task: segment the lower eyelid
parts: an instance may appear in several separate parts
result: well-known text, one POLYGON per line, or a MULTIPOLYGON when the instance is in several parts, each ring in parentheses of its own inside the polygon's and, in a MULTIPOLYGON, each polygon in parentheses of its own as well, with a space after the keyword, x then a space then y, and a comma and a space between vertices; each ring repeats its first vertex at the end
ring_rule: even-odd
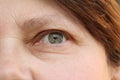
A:
POLYGON ((35 46, 40 46, 44 47, 42 46, 51 47, 59 47, 64 45, 68 43, 68 41, 66 41, 60 44, 49 44, 42 42, 44 41, 40 41, 36 43, 35 42, 35 46))
POLYGON ((70 48, 70 46, 71 48, 73 43, 70 41, 68 41, 61 44, 57 45, 47 45, 43 43, 38 43, 32 47, 35 49, 35 50, 45 52, 43 51, 49 52, 56 51, 57 52, 66 50, 70 48))

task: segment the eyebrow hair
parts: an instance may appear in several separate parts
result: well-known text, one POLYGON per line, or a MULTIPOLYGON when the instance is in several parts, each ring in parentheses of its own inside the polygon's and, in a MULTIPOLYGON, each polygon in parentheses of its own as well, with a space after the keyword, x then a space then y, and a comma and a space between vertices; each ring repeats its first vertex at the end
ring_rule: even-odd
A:
POLYGON ((23 23, 22 28, 24 30, 26 30, 31 29, 29 30, 35 29, 39 27, 39 28, 45 26, 43 25, 47 24, 47 20, 46 20, 42 18, 33 18, 28 20, 23 23))
POLYGON ((45 15, 41 17, 34 17, 29 19, 25 21, 24 22, 21 26, 22 30, 27 30, 30 29, 28 30, 36 29, 41 27, 41 28, 53 21, 55 18, 56 16, 57 18, 57 14, 55 15, 45 15))
POLYGON ((37 34, 41 29, 42 28, 46 25, 47 25, 49 20, 45 19, 44 17, 40 18, 39 17, 37 18, 32 18, 25 21, 24 22, 24 23, 20 25, 21 30, 23 35, 24 40, 29 39, 37 34))
POLYGON ((30 28, 28 29, 39 27, 37 26, 42 27, 46 25, 51 22, 59 16, 56 14, 50 14, 48 15, 44 15, 40 17, 34 17, 29 19, 25 21, 24 22, 22 25, 22 29, 27 29, 30 28))

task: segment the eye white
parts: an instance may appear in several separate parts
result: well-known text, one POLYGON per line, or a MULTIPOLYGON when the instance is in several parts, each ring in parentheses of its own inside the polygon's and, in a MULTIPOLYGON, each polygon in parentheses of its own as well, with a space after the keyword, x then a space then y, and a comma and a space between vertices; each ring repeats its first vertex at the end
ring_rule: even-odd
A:
POLYGON ((42 38, 42 42, 46 43, 47 44, 60 44, 66 41, 66 37, 61 33, 55 32, 51 33, 50 33, 46 35, 42 38))

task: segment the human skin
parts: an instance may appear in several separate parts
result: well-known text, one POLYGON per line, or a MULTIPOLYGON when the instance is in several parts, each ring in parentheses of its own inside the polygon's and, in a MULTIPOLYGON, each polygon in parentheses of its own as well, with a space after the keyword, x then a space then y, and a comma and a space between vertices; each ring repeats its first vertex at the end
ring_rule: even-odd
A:
POLYGON ((80 24, 74 16, 68 11, 59 6, 54 0, 0 0, 0 80, 111 80, 111 76, 112 72, 110 66, 109 64, 108 66, 105 50, 103 46, 91 36, 88 32, 84 27, 84 25, 80 24), (54 44, 56 45, 46 43, 43 38, 38 41, 34 43, 36 44, 31 45, 32 41, 30 41, 28 40, 34 38, 33 37, 39 32, 45 31, 48 32, 45 30, 60 30, 66 32, 67 32, 68 35, 72 37, 72 39, 66 39, 63 43, 59 44, 54 44), (26 43, 27 40, 30 42, 26 43))

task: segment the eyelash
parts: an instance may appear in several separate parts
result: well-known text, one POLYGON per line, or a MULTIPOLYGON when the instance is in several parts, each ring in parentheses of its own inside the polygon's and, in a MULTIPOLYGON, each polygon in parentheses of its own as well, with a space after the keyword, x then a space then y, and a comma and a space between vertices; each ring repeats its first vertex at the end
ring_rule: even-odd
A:
MULTIPOLYGON (((66 39, 67 40, 72 40, 73 39, 68 32, 60 30, 54 29, 48 29, 50 30, 45 30, 38 33, 36 33, 38 34, 34 36, 31 41, 32 43, 32 45, 34 45, 38 42, 41 41, 42 38, 47 35, 54 32, 62 34, 66 39)), ((59 45, 58 43, 57 45, 59 45)))

